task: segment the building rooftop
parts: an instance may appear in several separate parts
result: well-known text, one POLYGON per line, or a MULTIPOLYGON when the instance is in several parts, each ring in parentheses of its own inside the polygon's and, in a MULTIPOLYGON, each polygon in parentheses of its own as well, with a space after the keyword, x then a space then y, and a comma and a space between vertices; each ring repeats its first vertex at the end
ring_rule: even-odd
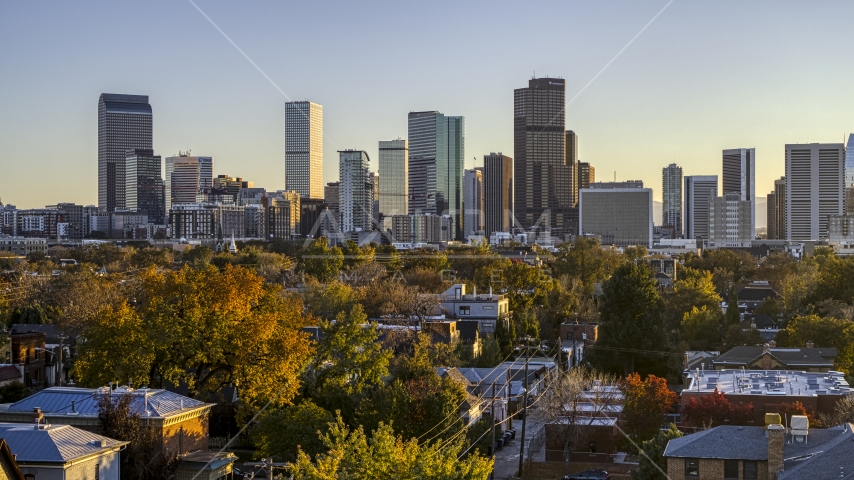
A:
MULTIPOLYGON (((835 359, 838 353, 836 348, 786 348, 768 347, 767 350, 770 355, 789 367, 811 367, 824 366, 832 368, 834 363, 829 359, 835 359)), ((757 346, 737 346, 714 359, 713 363, 717 366, 724 365, 743 365, 756 360, 765 353, 767 347, 757 346)))
POLYGON ((0 435, 8 444, 18 463, 32 462, 45 463, 65 463, 122 447, 130 442, 120 441, 99 435, 68 425, 25 424, 17 423, 0 423, 0 435))
POLYGON ((704 371, 699 372, 699 378, 696 373, 688 374, 689 386, 682 392, 701 393, 710 393, 716 389, 720 392, 728 394, 778 396, 799 396, 838 395, 848 394, 852 392, 842 372, 831 371, 824 373, 817 373, 798 371, 783 371, 743 370, 704 371))

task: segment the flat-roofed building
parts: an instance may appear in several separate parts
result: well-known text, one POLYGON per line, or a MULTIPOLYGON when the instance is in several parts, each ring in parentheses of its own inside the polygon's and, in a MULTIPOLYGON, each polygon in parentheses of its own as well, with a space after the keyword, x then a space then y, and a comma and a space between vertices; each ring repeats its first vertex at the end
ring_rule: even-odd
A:
POLYGON ((644 188, 642 181, 629 181, 625 182, 602 182, 590 184, 590 188, 580 190, 579 215, 580 234, 598 236, 603 245, 629 246, 634 245, 652 247, 653 233, 652 189, 644 188))

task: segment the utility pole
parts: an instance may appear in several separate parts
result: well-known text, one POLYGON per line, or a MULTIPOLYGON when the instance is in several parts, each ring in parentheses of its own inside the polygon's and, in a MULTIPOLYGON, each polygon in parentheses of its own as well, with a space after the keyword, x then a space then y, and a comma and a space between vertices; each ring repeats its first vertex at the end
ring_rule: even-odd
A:
MULTIPOLYGON (((495 381, 493 381, 492 386, 491 413, 492 426, 491 429, 491 445, 490 449, 492 453, 493 459, 495 458, 495 426, 496 422, 495 409, 495 381)), ((489 478, 492 480, 494 480, 494 473, 495 467, 493 461, 493 468, 489 478)))
POLYGON ((529 352, 529 341, 530 337, 526 335, 525 357, 526 359, 524 373, 524 398, 523 396, 524 407, 522 421, 522 426, 520 446, 519 473, 520 479, 524 474, 524 459, 525 437, 528 402, 528 374, 529 352))

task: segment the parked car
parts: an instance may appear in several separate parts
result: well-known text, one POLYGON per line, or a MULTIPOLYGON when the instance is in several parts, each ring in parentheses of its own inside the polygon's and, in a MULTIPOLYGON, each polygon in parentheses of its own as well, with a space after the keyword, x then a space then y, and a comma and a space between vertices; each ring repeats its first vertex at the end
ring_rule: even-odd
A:
POLYGON ((562 480, 610 480, 610 475, 605 470, 599 469, 589 469, 578 473, 564 476, 562 480))

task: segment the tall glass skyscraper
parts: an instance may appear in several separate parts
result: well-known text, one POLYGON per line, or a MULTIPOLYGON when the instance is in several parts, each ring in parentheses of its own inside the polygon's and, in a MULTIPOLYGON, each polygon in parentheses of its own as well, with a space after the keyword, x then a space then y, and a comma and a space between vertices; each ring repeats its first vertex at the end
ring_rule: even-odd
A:
POLYGON ((663 168, 662 175, 663 186, 662 190, 663 194, 662 213, 662 224, 665 225, 673 226, 677 237, 681 237, 682 233, 682 187, 683 175, 682 168, 674 163, 668 166, 663 168))
POLYGON ((126 173, 125 164, 127 151, 133 149, 153 149, 152 130, 152 109, 147 96, 139 95, 107 94, 100 94, 98 109, 98 205, 101 210, 109 212, 126 208, 126 173))
POLYGON ((484 196, 485 234, 488 236, 495 232, 510 232, 512 227, 513 191, 513 159, 499 152, 493 153, 484 156, 484 172, 483 176, 484 188, 484 196))
POLYGON ((374 187, 370 177, 369 166, 370 161, 367 152, 354 150, 339 151, 339 207, 342 232, 370 231, 372 228, 374 187))
POLYGON ((553 78, 530 79, 528 87, 514 90, 514 154, 515 216, 526 230, 538 225, 539 230, 547 233, 555 230, 565 233, 576 234, 578 225, 578 211, 575 207, 573 170, 577 167, 567 164, 567 159, 572 157, 572 151, 568 156, 566 148, 565 113, 565 80, 553 78))
POLYGON ((686 239, 709 240, 709 214, 711 201, 718 196, 718 176, 684 176, 684 234, 686 239))
POLYGON ((323 114, 321 105, 307 101, 296 101, 285 103, 285 158, 286 190, 296 191, 303 198, 323 198, 323 114))
POLYGON ((150 223, 161 225, 165 224, 164 185, 161 175, 162 169, 161 156, 155 156, 153 150, 147 149, 133 149, 126 152, 126 180, 125 184, 126 200, 126 206, 128 210, 145 213, 150 223))
POLYGON ((462 190, 464 154, 464 117, 447 117, 438 111, 424 111, 422 112, 410 112, 408 118, 409 156, 409 213, 427 213, 452 216, 451 238, 457 238, 462 226, 462 190))
POLYGON ((409 167, 408 146, 406 140, 379 141, 379 175, 382 180, 379 189, 379 211, 382 216, 387 217, 394 215, 407 215, 409 210, 409 181, 408 177, 409 167))

